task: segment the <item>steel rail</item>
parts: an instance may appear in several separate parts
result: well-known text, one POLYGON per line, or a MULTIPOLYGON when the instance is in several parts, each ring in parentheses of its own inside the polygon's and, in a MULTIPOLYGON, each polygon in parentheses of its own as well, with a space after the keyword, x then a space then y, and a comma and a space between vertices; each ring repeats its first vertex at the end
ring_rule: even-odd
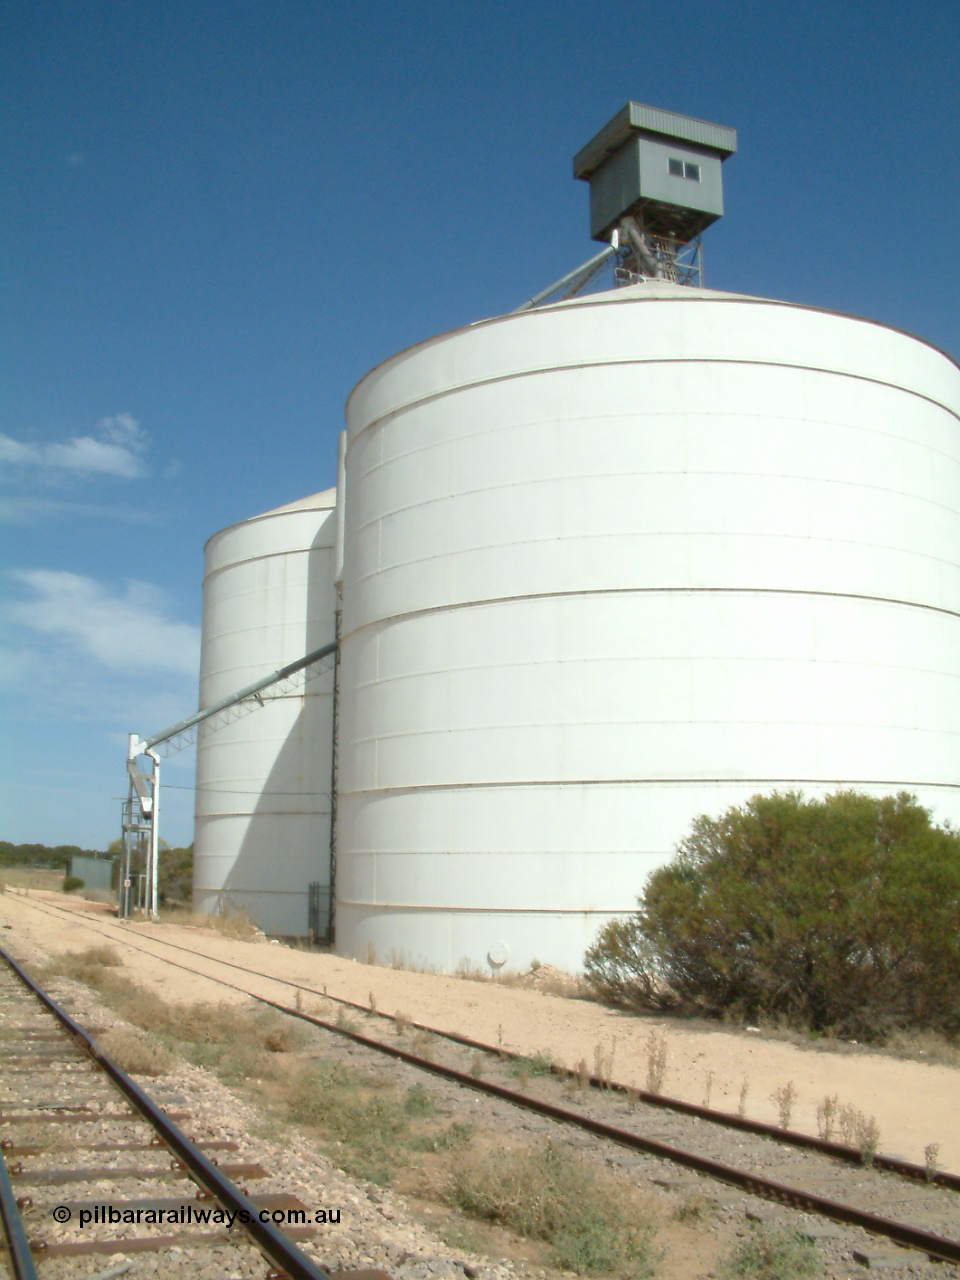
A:
POLYGON ((7 1255, 14 1280, 37 1280, 37 1274, 14 1191, 11 1183, 2 1152, 0 1152, 0 1213, 7 1242, 7 1255))
POLYGON ((773 1180, 675 1146, 603 1122, 431 1060, 377 1040, 263 996, 259 996, 221 978, 215 978, 155 954, 151 957, 247 996, 257 1002, 431 1074, 587 1132, 623 1146, 674 1163, 764 1199, 802 1209, 884 1237, 906 1247, 916 1249, 937 1260, 960 1263, 960 1240, 952 1239, 773 1180))
MULTIPOLYGON (((148 1123, 182 1164, 224 1209, 244 1216, 238 1218, 261 1250, 273 1264, 292 1280, 330 1280, 329 1274, 313 1262, 272 1223, 261 1221, 255 1203, 219 1171, 131 1078, 98 1048, 93 1038, 36 983, 1 945, 0 956, 18 978, 79 1042, 113 1082, 131 1105, 148 1123)), ((34 1273, 26 1272, 25 1280, 34 1273)))
POLYGON ((579 1114, 561 1106, 540 1100, 384 1043, 261 996, 252 996, 259 1002, 428 1072, 565 1124, 569 1124, 628 1148, 659 1157, 766 1199, 809 1211, 883 1236, 905 1246, 920 1250, 939 1260, 960 1263, 960 1240, 955 1240, 822 1197, 810 1192, 749 1173, 736 1167, 579 1114))
MULTIPOLYGON (((815 1151, 849 1164, 861 1165, 863 1158, 859 1149, 812 1135, 667 1096, 632 1087, 615 1081, 609 1083, 592 1074, 588 1078, 592 1087, 630 1094, 644 1104, 685 1115, 724 1127, 769 1138, 782 1144, 815 1151)), ((361 1013, 396 1023, 395 1015, 294 981, 209 955, 167 940, 149 938, 152 944, 182 951, 197 958, 326 999, 361 1013)), ((960 1193, 960 1174, 944 1170, 929 1170, 925 1165, 877 1152, 872 1161, 873 1167, 916 1181, 928 1182, 960 1193)), ((410 1020, 409 1025, 416 1030, 439 1036, 461 1046, 513 1061, 522 1061, 527 1055, 483 1042, 461 1034, 410 1020)), ((145 955, 169 964, 173 962, 131 942, 124 935, 123 944, 145 955)), ((568 1078, 579 1077, 579 1071, 551 1063, 551 1073, 568 1078)), ((53 910, 73 917, 83 914, 46 903, 53 910)), ((114 936, 87 924, 89 929, 110 940, 114 936)), ((34 909, 44 911, 37 903, 29 902, 34 909)), ((198 971, 181 966, 193 974, 198 971)))

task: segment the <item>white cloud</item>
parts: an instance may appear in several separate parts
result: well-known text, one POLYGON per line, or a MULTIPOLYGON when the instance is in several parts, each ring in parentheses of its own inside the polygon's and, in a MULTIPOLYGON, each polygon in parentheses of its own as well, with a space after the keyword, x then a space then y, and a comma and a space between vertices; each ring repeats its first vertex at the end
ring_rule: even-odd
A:
POLYGON ((100 420, 93 434, 70 437, 66 442, 47 442, 19 441, 0 433, 0 461, 16 466, 35 467, 47 472, 63 472, 75 474, 105 474, 127 479, 136 478, 144 474, 143 456, 147 445, 146 434, 130 413, 120 413, 100 420))
POLYGON ((12 576, 32 593, 29 599, 12 602, 6 611, 9 618, 33 631, 67 643, 112 670, 171 672, 196 677, 199 664, 199 627, 170 619, 165 595, 155 587, 145 582, 128 581, 121 593, 113 593, 90 577, 56 570, 14 571, 12 576))
POLYGON ((0 496, 0 524, 34 526, 43 520, 58 517, 93 518, 139 524, 157 524, 166 518, 166 513, 124 504, 108 503, 91 503, 69 500, 21 496, 6 497, 0 496))

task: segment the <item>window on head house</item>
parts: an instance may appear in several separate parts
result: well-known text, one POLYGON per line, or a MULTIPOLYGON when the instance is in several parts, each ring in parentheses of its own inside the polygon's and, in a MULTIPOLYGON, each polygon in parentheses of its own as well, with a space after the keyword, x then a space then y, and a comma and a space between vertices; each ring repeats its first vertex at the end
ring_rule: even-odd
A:
POLYGON ((686 162, 677 158, 668 158, 668 171, 671 176, 680 177, 699 182, 701 178, 700 165, 692 162, 686 162))

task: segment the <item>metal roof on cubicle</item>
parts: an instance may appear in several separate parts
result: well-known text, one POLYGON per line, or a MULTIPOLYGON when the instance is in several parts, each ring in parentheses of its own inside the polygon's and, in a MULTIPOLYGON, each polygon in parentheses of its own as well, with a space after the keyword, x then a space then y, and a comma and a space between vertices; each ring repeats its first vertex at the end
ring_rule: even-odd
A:
POLYGON ((733 154, 737 148, 736 130, 730 127, 631 101, 575 156, 573 164, 574 178, 586 179, 635 132, 649 133, 687 142, 715 151, 723 158, 733 154))

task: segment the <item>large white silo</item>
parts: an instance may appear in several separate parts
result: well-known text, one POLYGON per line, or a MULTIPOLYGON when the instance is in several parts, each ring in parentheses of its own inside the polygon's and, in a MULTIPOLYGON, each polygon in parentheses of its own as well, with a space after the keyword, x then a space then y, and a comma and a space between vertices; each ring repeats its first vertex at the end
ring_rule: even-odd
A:
POLYGON ((695 816, 774 788, 912 790, 941 817, 960 818, 960 368, 933 347, 888 327, 815 309, 726 294, 648 283, 480 323, 419 344, 364 377, 348 401, 336 891, 337 950, 450 968, 462 960, 525 965, 535 958, 575 969, 603 922, 632 908, 649 871, 667 859, 695 816))
MULTIPOLYGON (((309 886, 319 884, 319 916, 312 925, 323 933, 329 925, 330 885, 330 795, 333 707, 333 671, 329 665, 296 688, 229 723, 218 720, 202 728, 197 748, 194 883, 194 909, 207 912, 244 909, 268 934, 306 935, 309 928, 309 886)), ((335 637, 334 545, 336 532, 334 488, 241 522, 212 536, 205 547, 199 706, 205 707, 317 649, 335 637)))

